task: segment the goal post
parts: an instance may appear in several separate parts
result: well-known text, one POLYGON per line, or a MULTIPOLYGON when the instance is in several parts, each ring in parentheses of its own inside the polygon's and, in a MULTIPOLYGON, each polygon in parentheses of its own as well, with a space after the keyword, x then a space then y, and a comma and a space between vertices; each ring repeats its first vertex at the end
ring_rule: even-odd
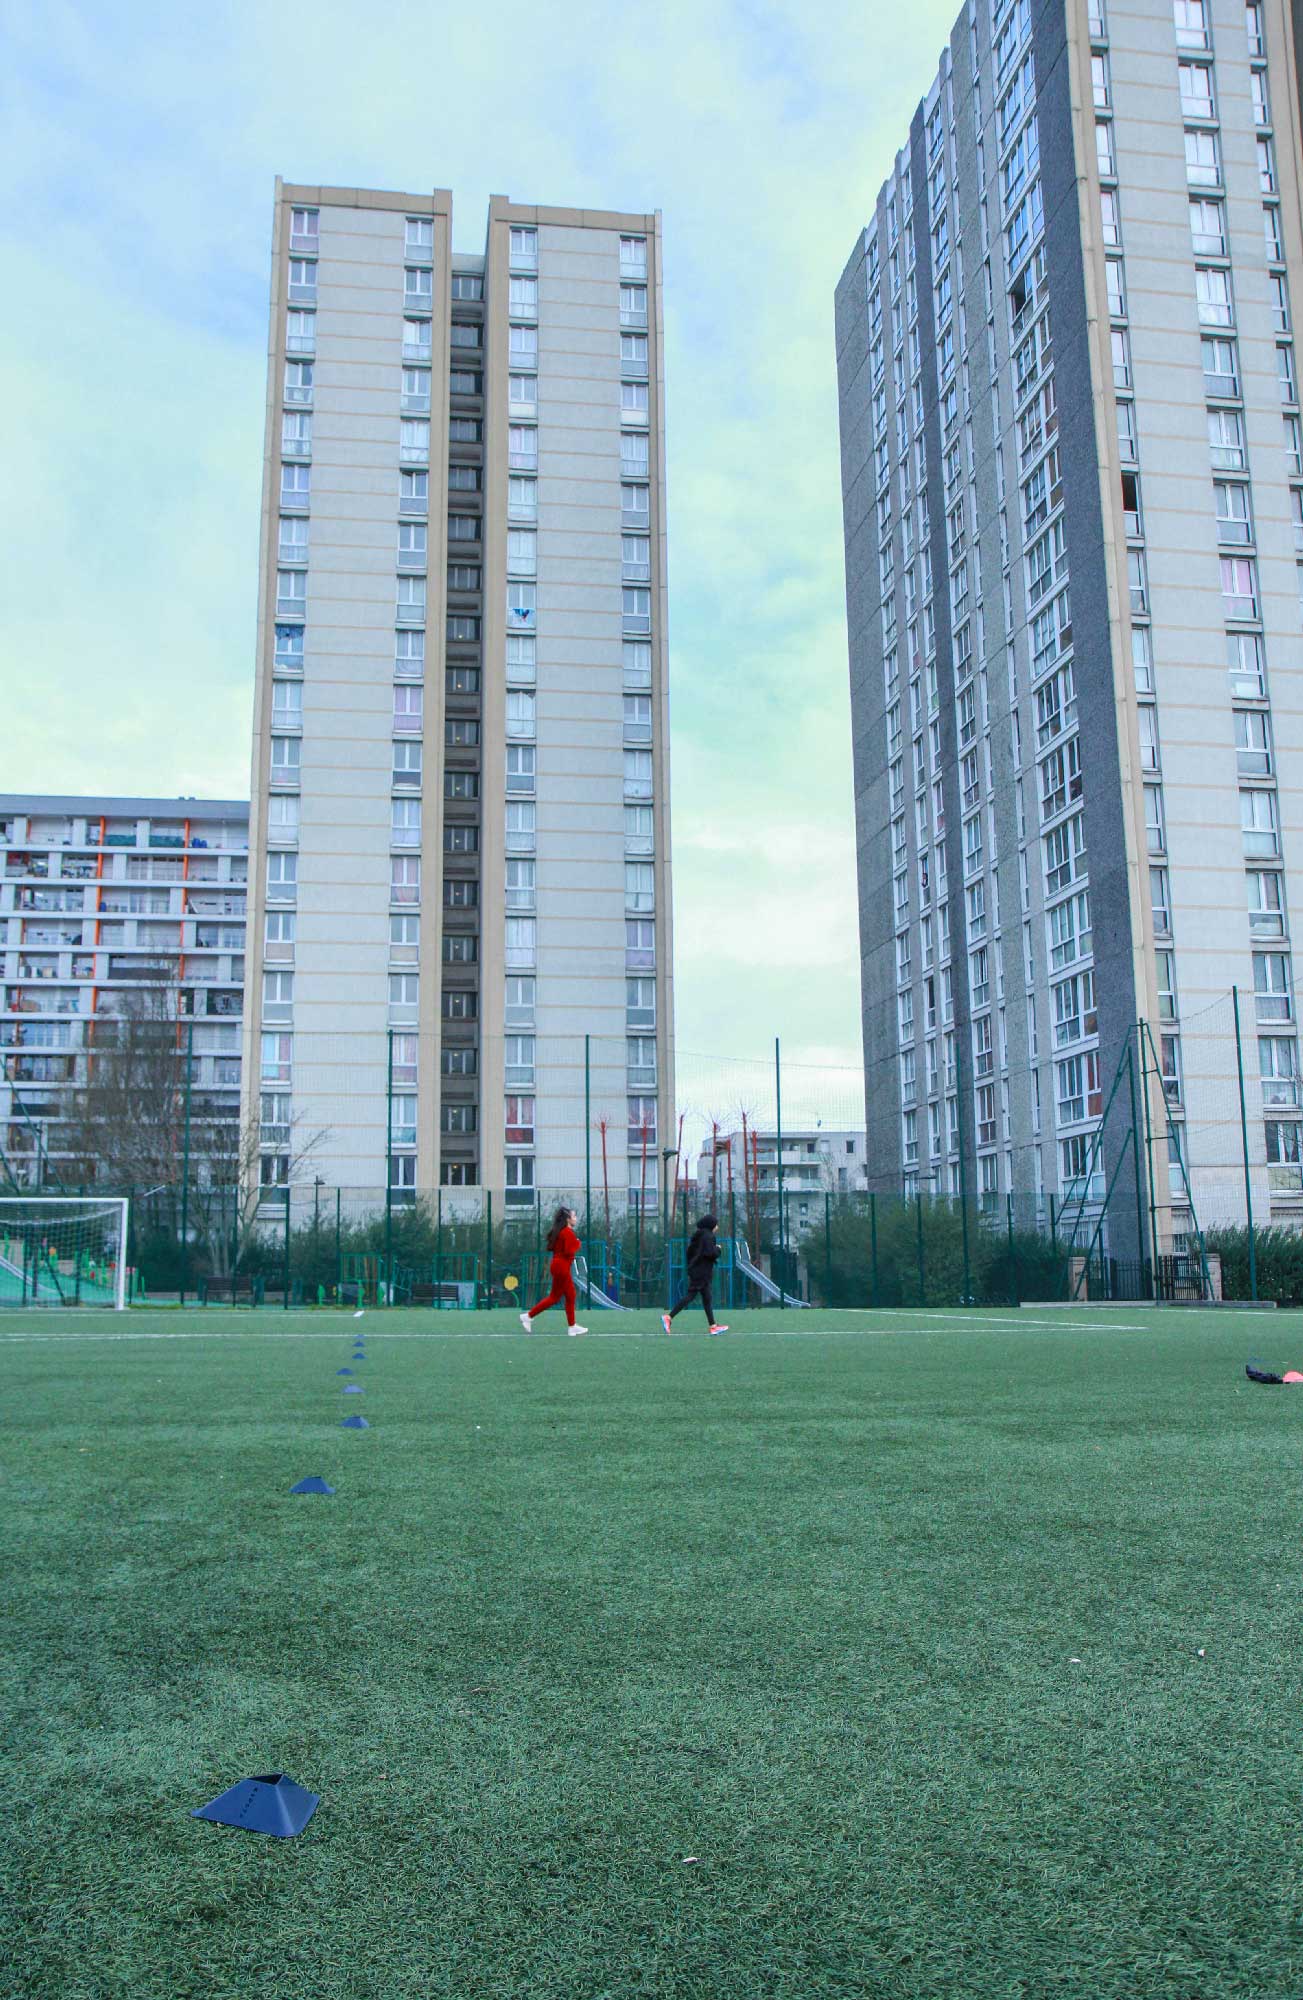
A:
POLYGON ((120 1311, 126 1309, 128 1288, 127 1256, 129 1201, 124 1197, 31 1196, 0 1196, 0 1307, 103 1307, 120 1311))

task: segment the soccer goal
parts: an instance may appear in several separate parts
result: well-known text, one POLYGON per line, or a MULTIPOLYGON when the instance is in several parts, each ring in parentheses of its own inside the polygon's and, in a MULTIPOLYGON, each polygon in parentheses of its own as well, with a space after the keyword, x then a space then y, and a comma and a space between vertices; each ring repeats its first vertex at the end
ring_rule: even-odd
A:
POLYGON ((0 1306, 99 1306, 123 1310, 127 1301, 127 1253, 128 1199, 42 1196, 0 1197, 0 1306))

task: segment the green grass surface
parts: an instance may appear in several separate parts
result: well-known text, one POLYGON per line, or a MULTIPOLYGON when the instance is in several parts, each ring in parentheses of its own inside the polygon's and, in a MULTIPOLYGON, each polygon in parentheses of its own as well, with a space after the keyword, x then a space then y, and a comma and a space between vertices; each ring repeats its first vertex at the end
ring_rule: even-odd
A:
POLYGON ((1246 1385, 1245 1353, 1303 1359, 1303 1328, 1281 1316, 1102 1313, 744 1315, 729 1339, 651 1337, 655 1316, 606 1316, 586 1341, 519 1333, 510 1317, 369 1312, 363 1398, 340 1396, 354 1321, 300 1312, 0 1316, 7 1570, 1 1710, 6 1728, 0 1992, 52 2000, 615 2000, 820 2000, 831 1995, 906 2000, 1292 2000, 1302 1992, 1298 1473, 1303 1394, 1246 1385), (283 1768, 323 1797, 307 1833, 285 1843, 193 1820, 188 1811, 242 1776, 283 1768), (334 1499, 291 1499, 288 1486, 318 1472, 338 1488, 334 1499), (337 1428, 358 1407, 371 1429, 337 1428))

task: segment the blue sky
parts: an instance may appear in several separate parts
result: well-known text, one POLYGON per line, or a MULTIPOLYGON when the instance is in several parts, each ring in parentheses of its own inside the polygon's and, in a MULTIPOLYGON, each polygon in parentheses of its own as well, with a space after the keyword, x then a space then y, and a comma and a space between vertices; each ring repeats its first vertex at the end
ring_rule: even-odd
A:
POLYGON ((8 308, 0 323, 7 396, 0 645, 7 688, 0 788, 247 795, 271 204, 274 174, 304 182, 455 191, 457 248, 481 248, 487 197, 665 212, 676 958, 680 1047, 760 1056, 780 1033, 792 1059, 842 1064, 858 1057, 858 970, 831 291, 946 39, 956 0, 883 14, 863 5, 666 4, 627 12, 605 5, 542 9, 493 0, 454 15, 436 3, 272 9, 243 0, 164 12, 129 4, 11 6, 0 105, 8 308))

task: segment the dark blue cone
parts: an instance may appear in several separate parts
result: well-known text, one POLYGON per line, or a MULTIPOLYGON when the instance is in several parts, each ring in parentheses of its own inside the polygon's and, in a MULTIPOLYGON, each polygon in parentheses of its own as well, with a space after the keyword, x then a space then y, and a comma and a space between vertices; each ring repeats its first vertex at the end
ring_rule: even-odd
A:
POLYGON ((361 1360, 366 1358, 363 1350, 357 1350, 351 1355, 351 1359, 355 1361, 361 1360))
POLYGON ((364 1391, 361 1385, 354 1382, 351 1382, 344 1385, 342 1393, 349 1394, 362 1394, 364 1391))
POLYGON ((305 1828, 319 1804, 319 1796, 308 1791, 284 1774, 269 1774, 248 1778, 239 1782, 202 1807, 192 1810, 192 1816, 279 1837, 293 1837, 305 1828))
POLYGON ((367 1420, 358 1414, 343 1420, 340 1427, 359 1429, 369 1427, 367 1420))
POLYGON ((348 1376, 354 1373, 353 1369, 346 1367, 341 1367, 335 1371, 337 1376, 348 1376))
POLYGON ((313 1476, 304 1479, 290 1489, 291 1494, 313 1494, 332 1495, 336 1490, 319 1477, 313 1476))

